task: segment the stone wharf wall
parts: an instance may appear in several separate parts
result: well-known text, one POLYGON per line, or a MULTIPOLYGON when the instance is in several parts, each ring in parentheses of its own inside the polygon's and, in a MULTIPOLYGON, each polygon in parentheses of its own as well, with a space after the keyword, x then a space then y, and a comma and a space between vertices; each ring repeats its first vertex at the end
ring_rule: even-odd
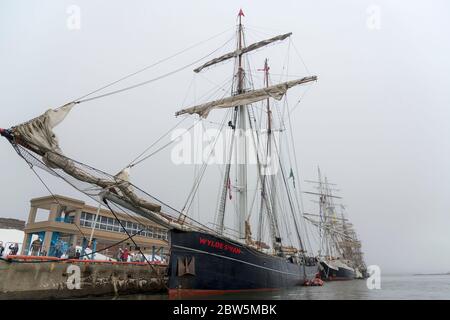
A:
POLYGON ((112 264, 108 263, 76 262, 29 262, 25 263, 0 260, 0 299, 58 299, 105 295, 114 295, 123 294, 161 292, 166 291, 166 273, 167 267, 163 265, 141 265, 121 263, 112 264))

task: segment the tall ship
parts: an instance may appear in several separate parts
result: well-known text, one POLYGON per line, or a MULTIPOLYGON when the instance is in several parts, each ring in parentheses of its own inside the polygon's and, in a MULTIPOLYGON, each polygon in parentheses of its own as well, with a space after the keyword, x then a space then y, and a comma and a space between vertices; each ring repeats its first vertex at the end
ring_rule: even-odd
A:
MULTIPOLYGON (((169 282, 169 294, 176 295, 203 293, 216 293, 247 290, 270 290, 299 285, 314 277, 319 270, 315 256, 305 248, 305 231, 299 202, 300 192, 295 187, 294 178, 298 176, 293 158, 293 141, 289 144, 279 136, 293 127, 287 125, 283 116, 275 117, 279 110, 274 111, 289 89, 317 81, 317 76, 309 76, 271 84, 268 59, 263 60, 259 71, 263 78, 256 89, 249 63, 249 54, 275 43, 282 42, 291 37, 292 33, 288 33, 247 44, 242 20, 245 14, 241 10, 237 17, 237 29, 234 34, 236 46, 234 50, 211 60, 196 68, 193 72, 200 73, 205 69, 230 60, 234 62, 234 70, 230 75, 228 96, 179 110, 175 116, 186 118, 195 117, 197 122, 208 121, 209 113, 223 113, 214 145, 225 131, 226 140, 224 148, 226 161, 221 166, 221 172, 216 212, 206 214, 212 223, 194 219, 191 209, 214 148, 208 153, 196 175, 185 206, 179 209, 137 187, 130 180, 130 169, 148 158, 144 151, 141 156, 114 176, 64 155, 53 130, 79 104, 133 89, 150 81, 95 96, 88 96, 110 87, 105 86, 82 98, 55 109, 50 109, 40 116, 29 121, 0 131, 1 135, 7 139, 20 157, 28 163, 32 169, 39 168, 54 176, 62 179, 112 212, 123 212, 142 216, 161 225, 169 230, 170 255, 168 268, 169 282), (289 145, 290 157, 284 158, 281 147, 289 145), (234 221, 234 229, 227 225, 234 221)), ((132 242, 134 236, 124 229, 132 242)), ((165 147, 174 143, 176 139, 167 143, 165 147)))
POLYGON ((368 276, 367 267, 364 258, 364 254, 362 251, 362 245, 359 239, 352 223, 348 222, 345 212, 345 206, 341 204, 340 207, 341 215, 341 219, 342 233, 346 236, 340 241, 340 246, 343 250, 343 254, 349 261, 351 267, 355 270, 355 279, 366 279, 368 276))
POLYGON ((319 201, 315 201, 319 204, 319 214, 308 213, 304 213, 306 219, 316 226, 320 236, 320 248, 318 253, 318 257, 320 273, 322 279, 330 281, 337 280, 350 280, 360 278, 364 278, 366 274, 366 269, 361 248, 361 243, 357 236, 356 232, 351 224, 345 214, 345 206, 342 204, 336 204, 334 200, 342 198, 333 194, 336 184, 329 183, 327 177, 323 178, 319 167, 318 170, 318 181, 309 181, 314 184, 316 188, 316 192, 305 191, 305 193, 319 197, 319 201))

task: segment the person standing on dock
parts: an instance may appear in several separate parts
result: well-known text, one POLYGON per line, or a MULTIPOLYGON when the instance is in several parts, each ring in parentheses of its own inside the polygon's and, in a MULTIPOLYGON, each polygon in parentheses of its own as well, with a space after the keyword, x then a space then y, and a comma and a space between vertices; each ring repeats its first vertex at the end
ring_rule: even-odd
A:
POLYGON ((9 255, 17 255, 17 253, 19 249, 18 243, 12 243, 9 247, 10 250, 9 255))
POLYGON ((122 260, 123 262, 127 262, 128 260, 129 255, 129 251, 128 248, 125 248, 123 251, 122 256, 122 260))
POLYGON ((67 253, 68 259, 76 259, 76 249, 74 245, 71 245, 68 250, 67 253))
POLYGON ((41 240, 38 238, 32 242, 31 249, 32 250, 31 255, 34 256, 38 256, 41 248, 42 244, 41 240))
POLYGON ((54 250, 54 255, 55 257, 59 258, 61 257, 63 253, 62 249, 63 245, 61 240, 60 239, 56 242, 54 250))
POLYGON ((122 261, 122 258, 123 252, 122 248, 119 248, 117 256, 117 261, 122 261))

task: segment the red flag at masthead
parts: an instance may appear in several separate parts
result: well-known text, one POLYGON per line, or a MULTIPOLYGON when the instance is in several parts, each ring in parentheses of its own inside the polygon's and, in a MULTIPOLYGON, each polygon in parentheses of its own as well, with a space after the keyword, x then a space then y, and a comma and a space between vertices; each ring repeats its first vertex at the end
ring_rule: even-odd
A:
POLYGON ((241 8, 238 14, 238 16, 245 16, 242 9, 241 8))

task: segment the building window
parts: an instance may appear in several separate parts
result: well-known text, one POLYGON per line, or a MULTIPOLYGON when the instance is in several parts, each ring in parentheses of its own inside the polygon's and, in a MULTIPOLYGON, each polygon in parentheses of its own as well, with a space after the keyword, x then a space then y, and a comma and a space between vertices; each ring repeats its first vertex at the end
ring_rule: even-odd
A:
MULTIPOLYGON (((167 240, 168 236, 166 231, 162 229, 155 227, 149 226, 145 226, 141 224, 128 221, 121 220, 122 224, 130 234, 137 234, 139 231, 139 235, 149 238, 158 239, 162 239, 167 240)), ((95 229, 100 230, 105 230, 114 232, 125 233, 124 229, 120 225, 118 221, 110 217, 102 216, 98 216, 98 217, 95 229)), ((91 228, 94 223, 94 219, 95 215, 87 212, 81 212, 80 225, 87 228, 91 228)))

